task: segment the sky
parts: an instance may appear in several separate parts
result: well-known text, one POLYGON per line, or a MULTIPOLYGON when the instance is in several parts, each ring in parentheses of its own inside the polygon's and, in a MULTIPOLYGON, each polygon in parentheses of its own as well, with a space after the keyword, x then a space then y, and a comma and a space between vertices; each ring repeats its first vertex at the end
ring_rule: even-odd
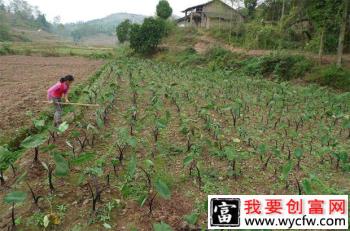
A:
MULTIPOLYGON (((61 22, 64 23, 82 21, 87 21, 93 19, 102 18, 113 13, 123 12, 139 14, 150 16, 155 15, 155 10, 159 0, 25 0, 32 5, 38 6, 40 11, 46 15, 49 21, 52 21, 54 17, 59 16, 61 17, 61 22)), ((173 14, 180 16, 184 16, 181 11, 191 6, 207 2, 208 0, 168 0, 173 10, 173 14)))

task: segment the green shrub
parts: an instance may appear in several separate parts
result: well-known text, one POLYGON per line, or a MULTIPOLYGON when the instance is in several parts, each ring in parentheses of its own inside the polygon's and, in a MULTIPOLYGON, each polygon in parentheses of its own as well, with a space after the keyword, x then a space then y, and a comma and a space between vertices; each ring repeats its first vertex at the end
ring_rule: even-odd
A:
POLYGON ((305 73, 311 69, 312 63, 303 56, 291 55, 282 55, 280 54, 276 55, 272 55, 257 57, 250 58, 241 62, 240 64, 242 68, 243 72, 244 72, 248 75, 261 75, 267 77, 273 77, 279 80, 283 80, 285 81, 304 76, 305 73))
POLYGON ((176 55, 178 62, 181 65, 179 66, 196 65, 201 65, 203 62, 203 58, 192 48, 188 48, 176 55))
POLYGON ((328 86, 341 90, 350 91, 350 71, 346 69, 342 68, 339 68, 334 65, 330 65, 332 66, 323 67, 316 69, 313 73, 313 74, 307 77, 307 80, 311 82, 315 82, 319 84, 324 86, 328 86))
POLYGON ((131 24, 130 20, 127 19, 125 20, 117 26, 116 31, 117 36, 120 43, 123 43, 129 40, 131 24))
POLYGON ((32 52, 33 51, 29 48, 25 48, 24 53, 25 56, 31 56, 32 52))
POLYGON ((111 52, 106 52, 104 53, 94 53, 89 55, 88 57, 94 59, 109 59, 113 58, 113 53, 111 52))
POLYGON ((277 48, 279 46, 279 42, 281 38, 281 37, 278 30, 276 26, 271 25, 267 25, 263 26, 259 24, 255 23, 251 23, 246 25, 245 43, 246 47, 251 48, 273 49, 277 48))
POLYGON ((237 60, 238 59, 237 54, 231 52, 227 50, 220 47, 215 47, 208 50, 205 56, 208 63, 208 67, 212 70, 225 69, 234 69, 238 67, 239 67, 237 60))
POLYGON ((0 22, 0 41, 9 41, 11 38, 9 27, 7 25, 0 22))
POLYGON ((11 43, 4 42, 6 43, 2 43, 0 47, 0 55, 6 55, 13 54, 15 53, 13 49, 11 47, 11 43))
POLYGON ((41 56, 46 57, 60 57, 59 51, 58 53, 57 50, 53 48, 51 48, 47 50, 41 52, 41 56))
POLYGON ((130 47, 138 53, 145 54, 149 54, 155 51, 165 33, 165 25, 164 20, 160 19, 155 19, 151 17, 145 19, 142 25, 137 25, 135 24, 131 26, 130 37, 130 47))

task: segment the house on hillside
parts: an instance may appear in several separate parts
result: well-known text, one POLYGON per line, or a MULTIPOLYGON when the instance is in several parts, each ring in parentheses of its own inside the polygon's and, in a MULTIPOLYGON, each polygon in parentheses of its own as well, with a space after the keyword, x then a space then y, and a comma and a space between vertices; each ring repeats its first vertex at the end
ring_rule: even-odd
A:
POLYGON ((215 27, 223 27, 232 23, 238 24, 243 22, 244 18, 239 12, 223 2, 219 0, 214 0, 203 4, 190 7, 181 12, 185 13, 184 17, 177 20, 177 25, 181 27, 198 27, 207 29, 215 27))

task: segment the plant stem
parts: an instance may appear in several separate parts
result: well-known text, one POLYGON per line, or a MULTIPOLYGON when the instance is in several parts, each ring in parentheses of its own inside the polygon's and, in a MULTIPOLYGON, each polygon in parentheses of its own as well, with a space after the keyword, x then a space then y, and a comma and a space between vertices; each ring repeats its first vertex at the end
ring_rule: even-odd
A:
POLYGON ((39 162, 38 156, 39 154, 39 147, 35 147, 34 151, 35 149, 35 153, 34 162, 37 163, 39 162))

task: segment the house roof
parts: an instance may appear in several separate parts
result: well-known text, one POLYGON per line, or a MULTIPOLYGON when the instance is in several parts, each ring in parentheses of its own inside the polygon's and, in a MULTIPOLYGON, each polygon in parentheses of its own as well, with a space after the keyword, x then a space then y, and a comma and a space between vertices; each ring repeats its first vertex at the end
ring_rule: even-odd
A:
MULTIPOLYGON (((210 4, 215 1, 217 0, 213 0, 205 3, 190 7, 182 11, 184 14, 184 12, 192 10, 196 8, 205 6, 210 4)), ((232 10, 236 10, 235 9, 225 3, 220 0, 219 2, 232 9, 232 10)))

